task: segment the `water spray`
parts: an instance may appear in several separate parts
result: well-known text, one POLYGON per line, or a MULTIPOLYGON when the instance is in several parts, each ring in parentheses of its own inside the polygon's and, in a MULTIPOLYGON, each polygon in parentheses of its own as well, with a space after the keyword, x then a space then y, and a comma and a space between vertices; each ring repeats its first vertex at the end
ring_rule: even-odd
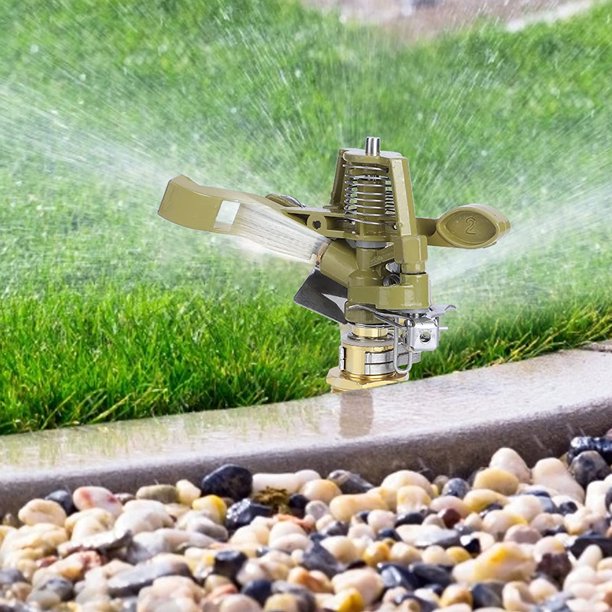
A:
POLYGON ((158 214, 174 223, 198 230, 241 236, 272 250, 313 262, 314 269, 295 295, 295 302, 340 324, 339 365, 328 372, 327 381, 334 391, 362 389, 406 381, 412 365, 420 360, 421 353, 436 350, 442 330, 441 317, 455 306, 431 304, 429 278, 425 268, 428 246, 473 249, 491 246, 509 230, 511 224, 502 213, 488 205, 470 204, 454 208, 436 219, 416 217, 408 161, 400 153, 381 151, 379 137, 367 137, 364 149, 340 149, 330 203, 325 208, 309 208, 292 196, 271 194, 265 197, 221 188, 201 186, 182 175, 169 180, 158 214))

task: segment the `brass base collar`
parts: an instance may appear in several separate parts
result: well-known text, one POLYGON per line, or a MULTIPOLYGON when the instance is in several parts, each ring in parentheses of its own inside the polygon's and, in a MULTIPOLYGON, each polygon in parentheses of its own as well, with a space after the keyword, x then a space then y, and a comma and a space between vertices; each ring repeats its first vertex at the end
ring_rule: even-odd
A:
POLYGON ((408 381, 408 375, 391 374, 384 377, 374 377, 364 376, 358 379, 354 378, 350 379, 344 376, 339 367, 335 367, 329 370, 326 380, 331 387, 333 392, 339 392, 372 388, 408 381))

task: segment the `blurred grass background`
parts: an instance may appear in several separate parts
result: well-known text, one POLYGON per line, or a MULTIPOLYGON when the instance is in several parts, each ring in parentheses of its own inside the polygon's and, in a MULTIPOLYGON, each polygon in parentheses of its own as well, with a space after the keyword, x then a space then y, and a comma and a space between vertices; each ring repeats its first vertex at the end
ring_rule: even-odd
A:
POLYGON ((261 193, 289 193, 312 205, 326 204, 339 146, 360 146, 366 133, 381 135, 384 147, 410 157, 418 215, 430 217, 458 204, 481 200, 502 209, 513 221, 513 233, 501 244, 477 253, 431 252, 433 299, 458 304, 440 349, 413 368, 413 378, 517 359, 610 336, 612 326, 609 239, 612 100, 611 6, 608 2, 568 22, 532 26, 514 35, 493 24, 481 23, 469 31, 410 47, 379 30, 348 24, 286 1, 158 0, 144 4, 118 2, 5 0, 0 7, 3 36, 0 60, 0 433, 293 399, 325 392, 326 370, 337 362, 338 331, 334 325, 292 304, 291 298, 309 271, 303 264, 273 259, 238 244, 174 226, 155 216, 165 181, 182 172, 200 182, 261 193))

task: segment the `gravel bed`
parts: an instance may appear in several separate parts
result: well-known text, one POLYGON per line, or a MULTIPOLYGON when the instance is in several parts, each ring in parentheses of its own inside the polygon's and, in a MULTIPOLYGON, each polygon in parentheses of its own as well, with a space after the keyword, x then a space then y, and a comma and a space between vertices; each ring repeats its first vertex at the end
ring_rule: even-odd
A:
POLYGON ((353 473, 339 469, 324 477, 311 470, 280 474, 255 473, 236 465, 225 465, 203 476, 201 483, 152 484, 129 494, 92 486, 50 492, 45 499, 32 499, 15 516, 5 514, 0 529, 0 610, 161 611, 255 612, 259 610, 291 612, 385 610, 466 612, 473 609, 548 612, 604 612, 612 610, 612 431, 603 438, 575 437, 563 458, 544 458, 529 468, 516 450, 501 448, 467 480, 442 475, 431 481, 413 470, 400 470, 388 475, 378 486, 353 473))

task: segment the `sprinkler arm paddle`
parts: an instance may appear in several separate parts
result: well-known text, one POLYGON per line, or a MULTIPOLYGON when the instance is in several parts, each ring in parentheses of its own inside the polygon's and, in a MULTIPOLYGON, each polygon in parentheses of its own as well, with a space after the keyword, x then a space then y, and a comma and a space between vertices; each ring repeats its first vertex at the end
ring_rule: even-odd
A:
MULTIPOLYGON (((230 233, 231 224, 240 205, 266 206, 319 234, 331 239, 350 238, 341 226, 343 215, 323 208, 308 208, 301 205, 296 199, 289 196, 270 194, 266 197, 244 192, 215 187, 203 186, 180 174, 169 181, 158 212, 160 216, 179 225, 198 230, 220 233, 230 233)), ((479 204, 468 204, 450 210, 438 218, 416 218, 417 234, 426 237, 428 246, 475 249, 491 246, 510 229, 510 222, 500 211, 487 205, 479 204)), ((382 258, 377 258, 374 263, 393 259, 393 246, 378 251, 382 258)))

